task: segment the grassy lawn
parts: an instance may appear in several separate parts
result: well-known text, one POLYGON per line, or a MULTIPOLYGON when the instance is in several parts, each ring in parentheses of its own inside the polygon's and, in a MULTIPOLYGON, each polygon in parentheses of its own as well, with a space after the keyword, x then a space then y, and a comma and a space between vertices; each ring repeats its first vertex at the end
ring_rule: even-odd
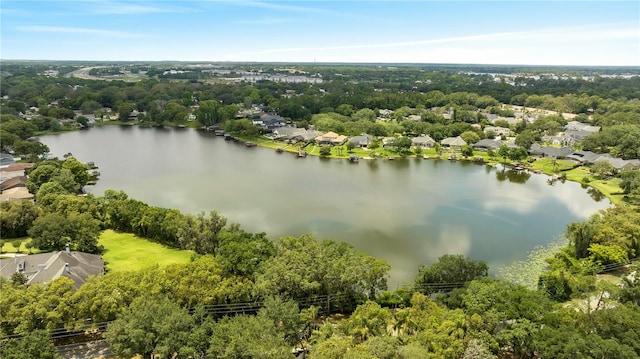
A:
MULTIPOLYGON (((18 253, 29 254, 29 250, 26 246, 27 243, 31 242, 31 238, 25 237, 21 237, 23 238, 2 239, 6 241, 2 247, 2 253, 18 253), (14 241, 20 241, 20 244, 18 250, 13 244, 14 241)), ((40 253, 41 251, 36 248, 32 248, 31 251, 32 254, 40 253)))
POLYGON ((161 266, 177 263, 186 263, 190 261, 192 253, 167 247, 163 245, 149 241, 128 233, 120 233, 109 230, 105 230, 99 238, 99 244, 105 247, 103 255, 108 271, 119 271, 136 270, 157 264, 161 266))
MULTIPOLYGON (((551 175, 562 173, 566 175, 567 180, 582 183, 585 176, 589 181, 588 185, 598 190, 615 204, 623 201, 622 191, 619 185, 620 180, 616 178, 601 180, 592 175, 585 166, 577 166, 574 162, 563 160, 554 160, 550 158, 541 158, 531 162, 529 169, 538 170, 544 174, 551 175)), ((373 150, 358 148, 348 151, 346 145, 331 147, 331 155, 327 158, 349 158, 352 154, 361 158, 372 157, 387 158, 391 157, 396 158, 402 157, 398 152, 381 147, 373 150)), ((514 162, 508 159, 504 160, 499 156, 490 157, 485 151, 474 151, 473 156, 466 159, 457 151, 444 148, 441 155, 442 159, 448 159, 453 153, 461 160, 470 160, 481 157, 486 164, 492 166, 505 162, 509 163, 514 162)), ((293 145, 267 138, 262 136, 257 138, 241 138, 241 141, 248 141, 253 142, 260 146, 274 149, 281 148, 287 152, 296 152, 300 149, 299 145, 293 145)), ((427 156, 434 159, 437 155, 434 148, 424 149, 418 156, 412 151, 406 158, 427 156)), ((302 149, 312 156, 320 156, 320 150, 322 146, 310 144, 302 149)))
MULTIPOLYGON (((574 168, 576 166, 573 162, 562 160, 557 160, 554 167, 553 159, 549 158, 540 158, 535 161, 531 164, 531 168, 539 170, 548 175, 552 175, 556 173, 564 171, 568 171, 574 168)), ((567 179, 569 179, 569 172, 567 172, 567 179)), ((582 175, 578 181, 578 182, 582 179, 582 175)), ((571 179, 569 180, 575 181, 575 179, 571 179)))
POLYGON ((592 174, 586 166, 577 166, 573 163, 569 161, 559 160, 556 161, 555 172, 554 169, 553 160, 549 158, 539 159, 532 163, 532 169, 538 169, 547 175, 562 174, 566 175, 567 180, 585 184, 584 180, 586 177, 588 186, 592 187, 598 190, 615 204, 621 203, 624 196, 620 187, 620 178, 600 179, 592 174))

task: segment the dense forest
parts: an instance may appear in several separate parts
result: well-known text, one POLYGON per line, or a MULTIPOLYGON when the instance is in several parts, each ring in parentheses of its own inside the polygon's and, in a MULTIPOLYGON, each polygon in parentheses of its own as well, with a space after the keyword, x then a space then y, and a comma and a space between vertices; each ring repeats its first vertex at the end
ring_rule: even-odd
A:
MULTIPOLYGON (((152 206, 113 189, 99 196, 77 196, 90 179, 90 168, 67 153, 62 159, 45 158, 48 148, 32 138, 41 134, 77 129, 110 117, 116 123, 169 125, 222 126, 250 136, 265 132, 239 113, 259 104, 264 112, 275 112, 294 124, 353 135, 365 132, 380 136, 428 134, 437 140, 450 136, 485 137, 473 124, 489 125, 488 114, 513 117, 513 105, 577 114, 577 119, 603 129, 585 138, 580 147, 630 158, 640 157, 640 77, 602 76, 615 70, 576 69, 472 68, 412 66, 298 65, 294 68, 323 82, 232 81, 179 64, 94 64, 105 68, 92 74, 110 76, 125 72, 145 75, 134 81, 80 79, 62 76, 77 70, 79 64, 2 63, 0 138, 1 150, 34 162, 25 184, 36 200, 0 202, 0 241, 29 236, 30 250, 59 251, 69 244, 73 250, 100 254, 99 234, 108 228, 193 253, 189 263, 113 272, 91 278, 76 291, 68 278, 26 286, 24 277, 0 278, 0 351, 2 358, 58 358, 54 347, 66 333, 79 337, 101 334, 120 358, 156 355, 168 358, 292 358, 292 348, 313 358, 631 358, 640 356, 640 274, 634 260, 640 255, 640 215, 636 207, 624 203, 599 212, 582 222, 567 225, 567 244, 547 257, 544 271, 536 273, 537 285, 526 286, 487 276, 490 270, 483 261, 447 254, 433 264, 416 267, 415 280, 391 291, 386 282, 389 265, 346 244, 308 235, 278 238, 246 231, 217 212, 193 214, 152 206), (394 112, 385 122, 376 120, 385 108, 394 112), (42 75, 55 69, 57 76, 42 75)), ((498 123, 516 132, 516 143, 527 144, 562 128, 568 121, 556 113, 517 125, 498 123)), ((640 202, 640 173, 627 170, 618 179, 631 204, 640 202)), ((244 72, 283 73, 276 69, 295 65, 242 64, 234 68, 230 78, 244 72)))

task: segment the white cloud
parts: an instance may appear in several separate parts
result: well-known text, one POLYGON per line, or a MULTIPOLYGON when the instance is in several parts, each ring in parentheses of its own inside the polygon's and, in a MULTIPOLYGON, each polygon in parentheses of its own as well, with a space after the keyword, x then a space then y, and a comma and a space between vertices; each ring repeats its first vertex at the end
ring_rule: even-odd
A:
POLYGON ((109 37, 116 37, 123 38, 138 37, 142 36, 140 34, 136 34, 120 31, 113 30, 95 29, 88 28, 66 27, 54 26, 32 25, 18 26, 17 29, 21 31, 32 32, 59 33, 74 34, 91 35, 95 35, 109 37))
POLYGON ((263 25, 280 24, 287 23, 300 22, 300 20, 284 18, 262 18, 264 19, 244 20, 238 20, 234 22, 235 24, 256 25, 263 25))
MULTIPOLYGON (((600 24, 594 25, 512 32, 500 32, 466 36, 446 37, 419 40, 390 42, 290 47, 258 49, 252 51, 226 55, 227 60, 269 60, 280 61, 292 56, 289 60, 302 61, 306 58, 321 58, 320 61, 373 62, 441 62, 476 63, 506 63, 574 65, 636 65, 640 63, 640 59, 632 55, 634 51, 633 46, 629 50, 629 54, 626 58, 607 53, 594 57, 592 49, 596 41, 601 44, 610 41, 630 41, 637 40, 640 45, 640 30, 633 24, 600 24), (552 49, 552 45, 569 50, 560 54, 552 49)), ((636 53, 640 50, 640 46, 636 46, 636 53)))
POLYGON ((274 10, 291 12, 312 13, 338 14, 337 12, 330 10, 313 7, 290 5, 279 4, 266 2, 254 1, 234 1, 230 3, 234 5, 244 6, 267 9, 274 10))
POLYGON ((94 2, 90 2, 83 4, 88 6, 89 13, 107 15, 107 14, 116 15, 135 15, 155 13, 166 13, 189 12, 193 10, 184 7, 168 6, 158 6, 159 2, 152 3, 148 2, 141 3, 127 2, 98 1, 94 2))

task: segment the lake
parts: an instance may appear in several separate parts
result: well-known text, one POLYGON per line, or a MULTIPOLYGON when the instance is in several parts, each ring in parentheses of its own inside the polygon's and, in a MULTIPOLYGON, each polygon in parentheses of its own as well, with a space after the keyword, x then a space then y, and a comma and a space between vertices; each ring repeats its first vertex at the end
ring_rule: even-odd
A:
POLYGON ((299 158, 290 153, 277 153, 271 149, 257 147, 249 148, 206 132, 189 129, 142 128, 135 126, 103 126, 81 131, 45 136, 40 139, 58 158, 70 152, 82 162, 95 161, 101 174, 97 186, 86 186, 87 191, 100 195, 107 189, 124 190, 129 196, 155 206, 175 208, 188 213, 215 210, 250 232, 265 231, 270 238, 314 232, 318 238, 345 241, 365 252, 388 261, 392 267, 389 284, 392 290, 402 281, 412 281, 419 264, 432 264, 443 254, 463 254, 477 260, 485 260, 493 269, 527 257, 527 252, 539 245, 545 245, 564 233, 567 224, 583 220, 591 214, 610 205, 609 200, 595 201, 579 183, 568 182, 549 185, 547 176, 506 171, 472 163, 417 159, 379 160, 362 160, 357 164, 344 160, 313 157, 299 158))

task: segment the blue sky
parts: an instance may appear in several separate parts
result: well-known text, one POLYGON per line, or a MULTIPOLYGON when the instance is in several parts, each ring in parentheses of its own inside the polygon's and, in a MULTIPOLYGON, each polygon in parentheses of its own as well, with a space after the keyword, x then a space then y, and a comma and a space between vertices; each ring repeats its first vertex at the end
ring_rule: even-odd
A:
POLYGON ((640 66, 640 1, 540 1, 534 2, 512 1, 277 1, 59 1, 1 0, 0 5, 0 58, 7 59, 89 60, 131 60, 329 62, 454 63, 555 65, 611 65, 640 66))

